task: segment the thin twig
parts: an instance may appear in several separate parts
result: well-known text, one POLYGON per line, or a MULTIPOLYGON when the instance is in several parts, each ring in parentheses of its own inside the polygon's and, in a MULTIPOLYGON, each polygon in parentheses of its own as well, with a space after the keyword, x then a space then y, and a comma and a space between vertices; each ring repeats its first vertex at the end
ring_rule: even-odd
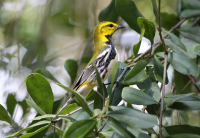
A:
POLYGON ((164 103, 165 91, 165 82, 167 67, 167 60, 168 56, 166 53, 165 55, 164 69, 163 74, 163 88, 162 93, 161 104, 160 111, 159 126, 159 137, 161 138, 162 136, 162 122, 163 108, 164 103))
POLYGON ((165 43, 162 36, 161 29, 161 19, 160 10, 161 0, 159 0, 158 3, 158 12, 159 16, 158 20, 159 28, 158 28, 160 39, 163 45, 165 51, 164 60, 164 66, 163 77, 162 90, 163 88, 162 93, 161 104, 160 111, 159 126, 159 137, 161 138, 162 136, 162 122, 163 108, 164 104, 165 90, 165 81, 167 69, 167 63, 168 53, 167 49, 165 45, 165 43))
MULTIPOLYGON (((70 114, 64 114, 67 116, 71 115, 81 110, 83 108, 81 107, 77 109, 69 113, 70 114)), ((61 120, 61 118, 57 118, 59 119, 53 120, 52 119, 51 123, 55 123, 61 120)), ((95 102, 93 101, 89 103, 88 102, 88 106, 93 104, 95 102)))
POLYGON ((188 82, 184 87, 179 94, 182 94, 186 88, 190 85, 192 81, 190 79, 188 82))
POLYGON ((103 99, 104 99, 103 95, 101 95, 98 91, 94 91, 103 99))
POLYGON ((199 88, 196 84, 192 77, 189 75, 188 76, 189 78, 194 85, 198 92, 200 93, 200 89, 199 88))

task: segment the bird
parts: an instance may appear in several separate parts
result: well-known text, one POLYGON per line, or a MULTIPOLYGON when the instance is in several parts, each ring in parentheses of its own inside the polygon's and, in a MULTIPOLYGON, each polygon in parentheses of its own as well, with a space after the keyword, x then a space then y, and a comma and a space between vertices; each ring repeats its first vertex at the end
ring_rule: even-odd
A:
MULTIPOLYGON (((94 50, 93 55, 91 59, 82 72, 80 76, 72 89, 83 96, 86 96, 93 87, 98 85, 97 80, 97 76, 94 65, 94 63, 100 75, 102 82, 104 82, 111 74, 114 66, 118 61, 118 56, 117 51, 111 39, 114 32, 119 29, 124 28, 126 28, 124 26, 120 26, 115 23, 108 21, 103 21, 105 22, 100 22, 94 29, 93 36, 94 46, 94 50)), ((76 98, 73 94, 71 96, 65 104, 59 111, 56 115, 56 118, 62 110, 73 100, 76 98)))

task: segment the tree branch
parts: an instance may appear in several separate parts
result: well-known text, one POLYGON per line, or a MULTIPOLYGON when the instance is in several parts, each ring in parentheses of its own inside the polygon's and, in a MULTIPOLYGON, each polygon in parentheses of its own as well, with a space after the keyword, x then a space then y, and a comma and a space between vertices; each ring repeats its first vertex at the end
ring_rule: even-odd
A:
POLYGON ((187 75, 191 81, 194 85, 198 92, 200 93, 200 89, 199 88, 196 84, 192 77, 189 75, 187 75))

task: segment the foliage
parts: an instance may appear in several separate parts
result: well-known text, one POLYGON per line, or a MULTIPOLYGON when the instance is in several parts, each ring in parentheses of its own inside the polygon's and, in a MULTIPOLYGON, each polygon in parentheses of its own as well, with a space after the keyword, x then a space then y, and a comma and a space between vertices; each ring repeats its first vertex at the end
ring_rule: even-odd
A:
MULTIPOLYGON (((11 61, 15 56, 2 51, 17 44, 17 51, 19 55, 21 46, 27 50, 26 51, 19 64, 31 70, 32 74, 28 75, 25 81, 29 97, 19 102, 14 94, 8 94, 6 101, 7 108, 0 104, 0 120, 11 127, 12 129, 7 137, 10 138, 17 136, 21 138, 30 137, 60 137, 64 138, 73 137, 95 137, 104 138, 108 137, 143 138, 155 138, 159 137, 174 138, 200 137, 200 124, 192 117, 200 118, 199 77, 200 71, 199 66, 200 44, 199 38, 200 34, 199 20, 200 14, 200 1, 194 0, 178 0, 168 2, 161 0, 161 11, 158 10, 159 3, 155 0, 151 0, 151 9, 145 12, 152 13, 151 17, 140 8, 148 5, 144 2, 133 0, 111 0, 107 6, 100 12, 98 17, 99 21, 103 21, 108 20, 120 24, 126 22, 129 30, 134 30, 141 35, 139 40, 131 50, 133 54, 124 62, 119 62, 116 64, 112 74, 108 80, 108 86, 103 84, 97 71, 98 87, 98 95, 93 89, 85 98, 75 91, 63 84, 62 80, 57 79, 57 76, 46 69, 46 67, 56 63, 51 62, 58 56, 51 53, 54 57, 48 58, 50 42, 46 40, 51 38, 47 28, 52 26, 52 30, 57 30, 60 35, 66 32, 70 32, 68 37, 74 33, 73 29, 79 29, 84 28, 87 38, 89 33, 93 31, 87 28, 83 23, 88 16, 78 16, 85 19, 75 23, 75 15, 81 11, 81 7, 75 7, 76 3, 70 0, 57 2, 51 0, 41 6, 46 11, 41 26, 36 29, 31 28, 28 23, 22 20, 29 20, 23 16, 13 18, 9 18, 9 12, 0 15, 0 27, 3 28, 3 34, 6 44, 5 49, 1 49, 0 68, 5 70, 9 68, 7 60, 11 61), (54 94, 57 92, 52 89, 52 83, 56 84, 65 91, 70 91, 75 95, 76 99, 56 117, 59 108, 66 100, 65 98, 55 101, 54 94), (27 126, 21 126, 15 122, 14 118, 17 106, 21 107, 23 111, 23 120, 30 111, 31 107, 38 113, 27 126), (140 48, 143 36, 150 40, 151 47, 143 53, 138 53, 140 48), (174 11, 170 13, 171 7, 170 2, 174 5, 177 4, 174 11), (137 110, 135 105, 143 105, 143 110, 137 110), (162 32, 164 41, 160 42, 160 35, 158 31, 162 32), (161 28, 156 29, 159 23, 159 17, 161 17, 161 28), (23 25, 25 29, 18 29, 23 25), (166 44, 166 51, 162 48, 166 44), (124 104, 119 104, 122 99, 124 104)), ((76 80, 78 69, 83 63, 74 59, 69 59, 62 63, 71 80, 70 85, 76 80)), ((81 59, 86 59, 89 54, 81 56, 81 59)), ((83 7, 82 11, 88 11, 83 7)))

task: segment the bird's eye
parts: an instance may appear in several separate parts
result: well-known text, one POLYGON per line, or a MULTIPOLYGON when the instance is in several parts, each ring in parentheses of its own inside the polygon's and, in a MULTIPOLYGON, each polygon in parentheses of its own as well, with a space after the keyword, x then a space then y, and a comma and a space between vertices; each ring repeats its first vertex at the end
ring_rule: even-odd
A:
POLYGON ((112 27, 113 27, 113 24, 110 24, 107 26, 112 27))

